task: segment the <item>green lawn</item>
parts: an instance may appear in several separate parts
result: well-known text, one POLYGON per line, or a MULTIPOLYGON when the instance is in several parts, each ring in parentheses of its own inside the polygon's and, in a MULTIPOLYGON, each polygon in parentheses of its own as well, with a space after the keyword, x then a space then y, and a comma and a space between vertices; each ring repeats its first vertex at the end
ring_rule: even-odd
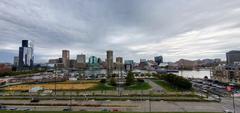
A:
MULTIPOLYGON (((124 88, 127 90, 147 90, 151 88, 151 87, 148 83, 144 82, 145 83, 136 82, 136 83, 130 86, 124 88)), ((97 86, 89 90, 115 90, 115 88, 117 87, 113 86, 107 84, 99 83, 97 86)))
POLYGON ((116 87, 112 86, 102 83, 99 83, 97 86, 89 90, 114 90, 115 88, 116 87))
POLYGON ((164 81, 160 80, 158 80, 154 81, 154 82, 162 87, 167 91, 172 92, 177 92, 180 90, 178 90, 172 86, 168 83, 164 81))
POLYGON ((144 82, 142 83, 140 82, 136 82, 136 83, 130 86, 126 87, 126 90, 147 90, 151 88, 151 87, 148 83, 144 82))
MULTIPOLYGON (((106 111, 107 112, 101 112, 87 111, 81 111, 71 112, 57 111, 1 111, 0 109, 0 113, 111 113, 106 111)), ((148 112, 113 112, 116 113, 150 113, 148 112)), ((183 112, 150 112, 153 113, 185 113, 183 112)), ((220 113, 218 112, 186 112, 189 113, 220 113)))

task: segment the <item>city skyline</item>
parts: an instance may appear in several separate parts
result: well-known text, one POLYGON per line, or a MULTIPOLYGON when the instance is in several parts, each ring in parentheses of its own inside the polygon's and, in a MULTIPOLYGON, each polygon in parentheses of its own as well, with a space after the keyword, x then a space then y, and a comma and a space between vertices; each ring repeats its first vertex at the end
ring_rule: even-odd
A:
POLYGON ((225 60, 225 53, 231 50, 239 50, 240 22, 239 23, 240 15, 240 1, 186 1, 182 0, 178 1, 140 1, 135 0, 129 1, 114 1, 106 0, 101 2, 96 0, 90 1, 49 1, 6 1, 2 0, 0 10, 0 62, 13 62, 13 57, 18 55, 18 50, 21 45, 21 40, 32 40, 34 44, 34 59, 36 63, 49 61, 47 59, 58 58, 62 56, 61 51, 65 49, 71 51, 70 58, 76 59, 77 54, 86 54, 87 58, 90 56, 97 56, 103 59, 106 59, 106 50, 114 50, 114 58, 118 56, 122 57, 127 60, 139 61, 139 59, 152 59, 156 56, 160 55, 164 57, 164 61, 176 61, 182 58, 192 60, 208 58, 220 58, 225 60))

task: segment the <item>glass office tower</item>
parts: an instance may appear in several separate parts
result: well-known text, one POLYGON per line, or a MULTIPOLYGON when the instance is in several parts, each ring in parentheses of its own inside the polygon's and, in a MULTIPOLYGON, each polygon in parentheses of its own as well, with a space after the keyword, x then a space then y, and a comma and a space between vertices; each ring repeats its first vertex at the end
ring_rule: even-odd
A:
POLYGON ((25 68, 32 67, 34 62, 33 49, 33 43, 29 40, 22 40, 22 47, 19 47, 19 68, 23 68, 21 69, 25 68))

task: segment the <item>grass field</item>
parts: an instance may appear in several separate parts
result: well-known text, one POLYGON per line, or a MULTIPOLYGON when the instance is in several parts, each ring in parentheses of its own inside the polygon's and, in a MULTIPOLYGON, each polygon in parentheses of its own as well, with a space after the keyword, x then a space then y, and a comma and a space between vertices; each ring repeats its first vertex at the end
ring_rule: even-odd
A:
POLYGON ((100 83, 94 87, 88 90, 114 90, 116 88, 113 86, 107 85, 103 83, 100 83))
MULTIPOLYGON (((93 88, 97 86, 99 84, 95 82, 84 82, 86 83, 82 82, 84 83, 56 83, 56 89, 59 90, 84 90, 93 88)), ((10 86, 4 88, 4 90, 11 91, 27 91, 32 88, 35 87, 41 87, 45 89, 54 90, 55 88, 55 84, 53 83, 45 83, 43 84, 25 84, 10 86)))
POLYGON ((164 81, 158 80, 154 81, 154 82, 162 87, 167 91, 172 92, 177 92, 180 90, 178 90, 172 86, 168 83, 164 81))
POLYGON ((127 90, 147 90, 151 88, 151 87, 148 83, 144 82, 143 83, 137 82, 135 84, 130 86, 126 87, 127 90))

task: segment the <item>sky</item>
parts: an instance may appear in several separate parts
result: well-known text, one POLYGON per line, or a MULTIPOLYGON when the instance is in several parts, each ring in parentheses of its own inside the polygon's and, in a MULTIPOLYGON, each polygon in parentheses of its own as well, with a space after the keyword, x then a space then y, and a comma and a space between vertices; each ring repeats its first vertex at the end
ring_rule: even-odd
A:
POLYGON ((225 52, 232 50, 240 50, 240 0, 0 0, 0 62, 13 62, 13 57, 18 55, 19 46, 21 46, 21 40, 32 40, 34 44, 34 52, 35 62, 47 62, 48 59, 61 57, 61 51, 64 49, 70 50, 71 58, 76 58, 76 55, 82 53, 87 55, 87 57, 94 55, 100 57, 104 60, 106 57, 106 50, 114 50, 114 57, 121 56, 125 59, 132 59, 138 62, 140 58, 147 59, 153 59, 154 56, 162 55, 165 61, 176 61, 182 58, 191 60, 209 58, 220 58, 225 60, 225 52))

